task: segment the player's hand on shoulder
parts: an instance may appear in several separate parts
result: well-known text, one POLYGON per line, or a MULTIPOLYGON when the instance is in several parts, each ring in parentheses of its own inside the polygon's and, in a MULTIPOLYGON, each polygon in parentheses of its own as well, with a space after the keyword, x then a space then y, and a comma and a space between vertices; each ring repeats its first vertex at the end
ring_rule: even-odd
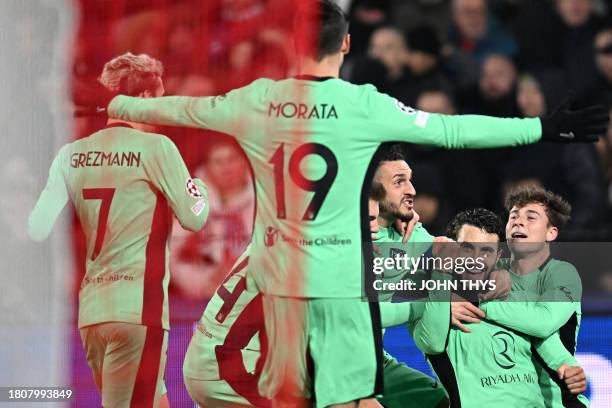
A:
POLYGON ((479 295, 479 299, 482 301, 497 299, 506 299, 510 293, 512 282, 510 274, 506 269, 502 269, 500 270, 496 270, 491 272, 488 279, 495 282, 495 289, 479 295))
POLYGON ((73 80, 72 94, 72 98, 74 105, 74 116, 107 116, 106 108, 110 102, 118 93, 110 91, 97 81, 77 78, 73 80))
POLYGON ((580 394, 586 391, 586 375, 582 367, 563 364, 557 370, 558 376, 559 374, 559 379, 564 380, 565 384, 572 394, 580 394))
POLYGON ((471 333, 471 331, 464 323, 468 322, 471 323, 479 323, 485 317, 485 313, 480 309, 462 297, 456 294, 452 294, 451 307, 451 324, 466 333, 471 333))
POLYGON ((432 251, 432 255, 437 258, 442 258, 441 266, 442 265, 452 269, 445 270, 445 272, 453 273, 452 267, 454 262, 447 262, 448 259, 456 259, 459 255, 459 247, 458 243, 450 238, 443 236, 438 236, 433 239, 432 251))
POLYGON ((402 242, 407 243, 414 229, 420 218, 418 213, 413 210, 413 215, 412 219, 407 222, 399 220, 399 219, 395 221, 395 228, 403 237, 402 242))

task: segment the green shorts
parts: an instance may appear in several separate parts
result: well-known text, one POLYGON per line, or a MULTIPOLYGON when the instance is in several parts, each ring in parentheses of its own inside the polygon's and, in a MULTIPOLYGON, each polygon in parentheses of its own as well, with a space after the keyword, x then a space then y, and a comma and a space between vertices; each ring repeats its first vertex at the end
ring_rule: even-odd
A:
POLYGON ((384 356, 384 392, 382 397, 378 398, 379 402, 386 408, 430 408, 449 407, 449 401, 447 393, 440 382, 417 370, 410 368, 406 365, 399 362, 385 351, 384 356))
POLYGON ((168 332, 161 328, 121 322, 109 322, 84 327, 80 329, 81 336, 88 364, 91 368, 96 385, 101 394, 102 403, 103 407, 123 407, 142 406, 157 407, 162 395, 167 394, 163 378, 166 364, 168 332))
POLYGON ((378 304, 365 302, 360 299, 332 298, 301 299, 264 295, 263 300, 265 331, 268 350, 259 383, 260 394, 268 398, 289 403, 306 399, 316 401, 316 407, 324 407, 373 397, 382 394, 382 332, 380 326, 380 314, 378 304))

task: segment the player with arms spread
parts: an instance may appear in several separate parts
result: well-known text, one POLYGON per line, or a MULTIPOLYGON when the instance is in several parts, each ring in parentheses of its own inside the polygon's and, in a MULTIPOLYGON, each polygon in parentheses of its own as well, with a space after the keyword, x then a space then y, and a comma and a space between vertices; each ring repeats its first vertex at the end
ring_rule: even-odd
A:
MULTIPOLYGON (((168 332, 168 263, 169 239, 173 212, 183 227, 192 231, 201 230, 208 215, 207 189, 199 179, 192 179, 175 145, 165 136, 147 133, 150 126, 109 119, 107 127, 89 136, 66 145, 61 149, 51 165, 48 181, 29 219, 29 234, 35 241, 46 239, 63 208, 70 198, 73 203, 87 239, 86 271, 79 293, 79 327, 88 362, 105 407, 149 407, 168 406, 163 376, 165 369, 168 332)), ((107 62, 99 80, 106 88, 124 94, 147 98, 163 95, 163 88, 160 78, 163 69, 160 62, 144 54, 138 55, 127 53, 107 62)))
POLYGON ((557 141, 593 141, 606 130, 608 119, 605 109, 593 108, 571 113, 564 105, 548 118, 503 119, 480 116, 447 116, 415 111, 369 85, 357 86, 339 79, 339 69, 350 46, 347 18, 340 8, 329 0, 311 1, 298 11, 296 19, 296 50, 300 58, 300 76, 278 81, 260 79, 244 87, 216 97, 114 98, 108 107, 108 116, 144 123, 207 128, 233 135, 243 148, 252 165, 256 187, 257 210, 247 276, 263 294, 264 317, 269 349, 259 384, 263 395, 276 401, 293 401, 297 398, 316 399, 317 406, 355 405, 355 401, 382 393, 382 346, 378 305, 362 301, 362 236, 369 236, 367 221, 367 201, 364 196, 360 207, 354 204, 362 194, 370 160, 381 142, 401 141, 452 148, 513 146, 538 142, 543 139, 557 141), (307 367, 306 349, 312 358, 313 379, 307 367), (354 323, 346 328, 347 319, 354 323))

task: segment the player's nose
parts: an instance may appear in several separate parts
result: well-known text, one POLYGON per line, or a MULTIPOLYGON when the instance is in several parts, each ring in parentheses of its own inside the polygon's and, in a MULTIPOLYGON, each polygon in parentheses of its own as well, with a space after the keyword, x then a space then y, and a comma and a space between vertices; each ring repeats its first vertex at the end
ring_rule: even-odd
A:
POLYGON ((406 185, 405 189, 404 194, 411 196, 412 199, 416 194, 416 191, 412 183, 408 182, 406 185))

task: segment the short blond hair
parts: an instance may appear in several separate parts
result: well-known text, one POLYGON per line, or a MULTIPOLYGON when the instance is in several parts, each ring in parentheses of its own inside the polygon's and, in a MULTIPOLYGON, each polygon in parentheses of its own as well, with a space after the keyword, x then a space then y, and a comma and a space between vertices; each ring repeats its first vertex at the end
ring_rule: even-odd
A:
POLYGON ((130 51, 114 58, 106 63, 98 80, 104 87, 113 92, 120 92, 128 94, 138 93, 142 88, 146 88, 146 83, 150 83, 151 80, 162 76, 163 72, 163 65, 160 61, 145 54, 134 55, 130 51))

